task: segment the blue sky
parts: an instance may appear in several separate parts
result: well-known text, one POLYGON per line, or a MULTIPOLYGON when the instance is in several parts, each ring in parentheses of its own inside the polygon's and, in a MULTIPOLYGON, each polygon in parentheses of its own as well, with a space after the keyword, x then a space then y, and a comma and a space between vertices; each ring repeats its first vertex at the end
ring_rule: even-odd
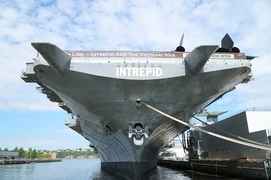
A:
POLYGON ((212 110, 230 110, 230 112, 238 111, 252 106, 271 109, 271 50, 270 46, 271 38, 271 0, 256 1, 244 0, 237 1, 231 0, 222 0, 218 1, 212 0, 175 0, 170 1, 158 0, 150 1, 140 0, 136 1, 122 0, 93 1, 83 0, 43 0, 39 1, 29 0, 0 0, 0 64, 1 68, 0 75, 0 111, 1 115, 0 138, 0 147, 11 147, 18 146, 55 149, 64 148, 86 147, 89 143, 81 137, 64 126, 65 119, 69 118, 67 114, 61 110, 54 104, 48 101, 45 96, 36 90, 36 85, 25 84, 20 78, 21 71, 25 68, 25 62, 31 61, 36 52, 29 44, 34 41, 44 41, 54 43, 64 49, 76 49, 91 50, 95 49, 106 50, 117 50, 121 49, 130 50, 174 50, 179 41, 181 34, 185 33, 184 45, 188 51, 199 45, 206 44, 218 44, 225 33, 229 33, 243 52, 259 56, 253 63, 254 80, 248 84, 241 85, 233 92, 226 96, 211 107, 212 110))

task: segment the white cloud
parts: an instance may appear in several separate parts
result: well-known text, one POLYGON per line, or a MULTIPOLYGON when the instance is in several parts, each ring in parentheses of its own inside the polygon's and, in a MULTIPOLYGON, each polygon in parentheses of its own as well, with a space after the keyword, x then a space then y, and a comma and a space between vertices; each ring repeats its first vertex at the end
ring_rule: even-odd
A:
POLYGON ((8 100, 10 99, 3 100, 3 98, 0 102, 0 109, 3 110, 12 110, 12 109, 28 111, 55 111, 60 110, 56 104, 49 102, 43 99, 42 99, 38 102, 22 100, 8 100))
POLYGON ((36 133, 34 137, 32 134, 21 134, 20 139, 16 136, 4 136, 6 137, 1 136, 0 139, 0 147, 6 147, 10 149, 14 149, 16 147, 33 148, 41 150, 44 149, 49 150, 53 150, 71 148, 75 149, 76 148, 87 148, 89 147, 89 143, 86 139, 82 138, 79 134, 71 130, 66 127, 56 132, 52 132, 52 133, 48 135, 47 133, 36 133))

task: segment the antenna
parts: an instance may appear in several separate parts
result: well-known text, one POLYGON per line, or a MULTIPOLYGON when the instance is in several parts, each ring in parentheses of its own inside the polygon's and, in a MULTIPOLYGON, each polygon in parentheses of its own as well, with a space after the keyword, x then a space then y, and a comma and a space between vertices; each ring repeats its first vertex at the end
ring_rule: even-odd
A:
POLYGON ((180 44, 180 46, 183 46, 184 32, 181 37, 180 44))
POLYGON ((174 50, 177 52, 185 52, 185 48, 181 45, 183 45, 184 33, 183 33, 181 37, 180 43, 179 46, 174 50))

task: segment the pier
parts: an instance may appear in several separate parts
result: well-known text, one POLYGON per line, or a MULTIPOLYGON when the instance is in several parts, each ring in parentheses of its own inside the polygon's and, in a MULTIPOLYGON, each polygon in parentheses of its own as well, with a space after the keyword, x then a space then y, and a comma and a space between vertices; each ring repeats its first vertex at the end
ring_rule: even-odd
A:
POLYGON ((238 178, 255 179, 270 179, 271 172, 270 161, 260 161, 238 160, 193 160, 189 161, 167 160, 159 160, 158 165, 165 167, 168 167, 173 169, 182 170, 192 170, 196 172, 201 172, 208 173, 214 175, 219 175, 238 178))
POLYGON ((6 165, 21 164, 39 163, 57 162, 61 162, 63 160, 59 159, 34 159, 30 160, 26 159, 7 159, 5 160, 0 160, 0 165, 6 165))
MULTIPOLYGON (((187 170, 195 172, 201 172, 216 175, 249 179, 271 179, 271 158, 270 151, 242 145, 237 143, 229 142, 213 137, 208 134, 204 134, 198 131, 193 130, 189 130, 182 134, 182 139, 178 138, 182 145, 178 147, 175 143, 167 150, 162 153, 158 165, 179 170, 187 170), (176 149, 186 152, 186 157, 181 157, 176 155, 176 149)), ((254 145, 260 145, 269 148, 271 136, 269 129, 262 129, 255 131, 251 131, 249 125, 250 114, 259 114, 262 112, 250 111, 244 111, 220 121, 216 121, 213 123, 202 127, 203 129, 218 133, 248 142, 254 145)))

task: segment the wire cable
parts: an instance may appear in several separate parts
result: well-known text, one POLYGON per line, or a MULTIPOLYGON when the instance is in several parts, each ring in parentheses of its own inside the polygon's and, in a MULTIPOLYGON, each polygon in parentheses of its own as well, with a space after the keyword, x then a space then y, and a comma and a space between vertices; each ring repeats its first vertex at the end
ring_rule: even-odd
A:
POLYGON ((220 134, 205 130, 205 129, 198 127, 197 127, 186 122, 176 118, 168 114, 163 112, 156 108, 142 101, 140 102, 146 107, 153 111, 158 113, 172 120, 180 123, 188 127, 192 128, 196 130, 212 136, 228 141, 234 143, 246 146, 255 148, 260 149, 267 151, 271 151, 271 146, 264 146, 248 142, 244 142, 244 141, 233 138, 228 137, 220 134))

